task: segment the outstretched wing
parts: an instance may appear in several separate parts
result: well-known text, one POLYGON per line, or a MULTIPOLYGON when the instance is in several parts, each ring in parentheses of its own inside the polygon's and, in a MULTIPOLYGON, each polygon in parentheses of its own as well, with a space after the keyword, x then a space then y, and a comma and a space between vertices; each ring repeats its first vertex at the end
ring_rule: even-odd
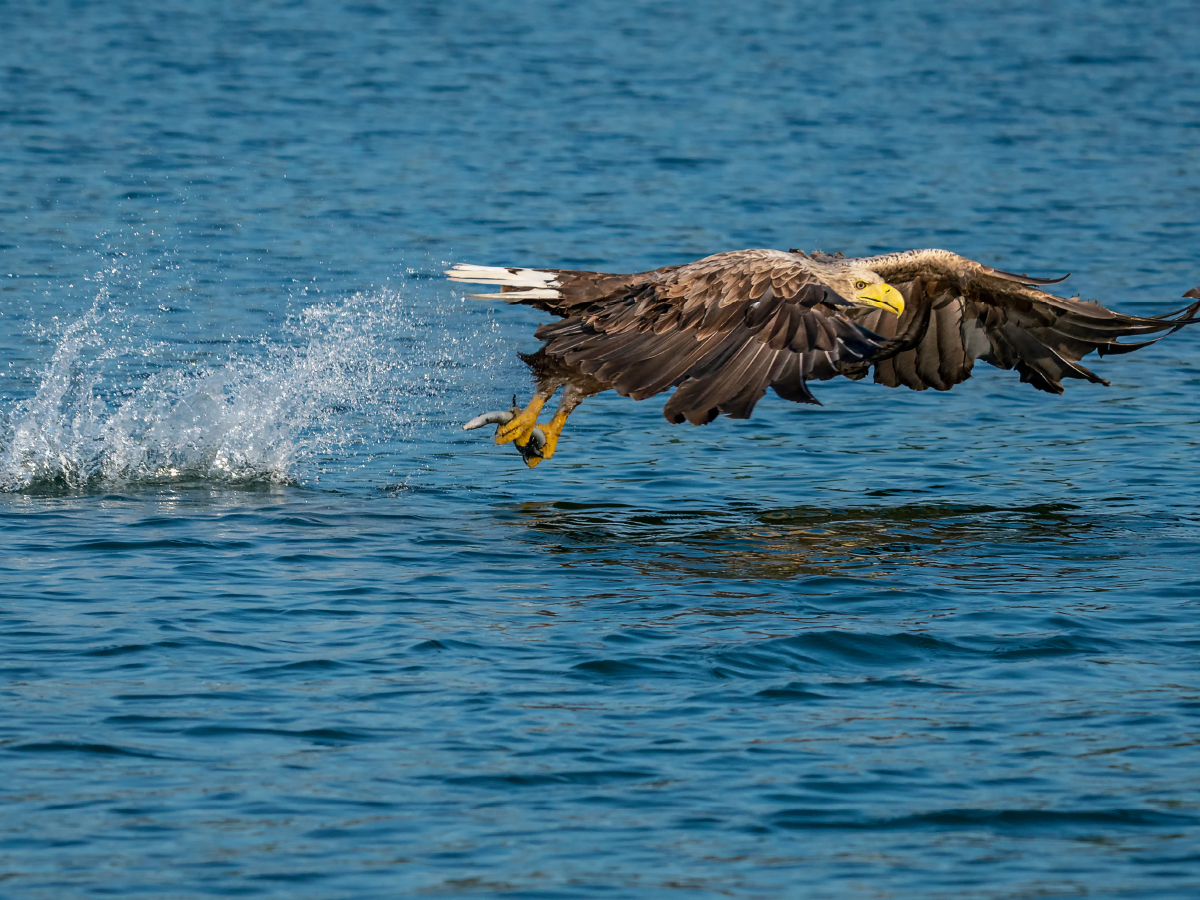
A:
POLYGON ((769 386, 786 399, 815 403, 805 381, 835 377, 844 365, 863 362, 879 351, 882 342, 870 329, 841 315, 851 305, 820 281, 795 255, 771 250, 749 250, 717 255, 687 265, 628 276, 597 276, 593 273, 554 273, 559 298, 537 297, 539 304, 565 318, 537 329, 536 336, 547 343, 546 351, 637 400, 678 386, 663 410, 668 421, 703 424, 723 413, 736 418, 748 417, 769 386))
MULTIPOLYGON (((997 270, 943 250, 922 250, 856 260, 902 291, 907 302, 904 314, 898 318, 874 309, 855 310, 848 315, 890 341, 874 359, 844 369, 847 377, 862 378, 873 365, 875 381, 893 387, 946 390, 969 378, 977 358, 1000 368, 1017 370, 1022 380, 1043 391, 1061 394, 1063 378, 1077 378, 1107 385, 1106 381, 1078 362, 1094 350, 1101 355, 1125 353, 1148 345, 1195 320, 1200 301, 1166 316, 1140 317, 1113 312, 1096 303, 1057 297, 1032 286, 1053 284, 1064 279, 1038 279, 997 270), (1153 336, 1147 340, 1120 344, 1119 339, 1153 336)), ((1200 298, 1200 289, 1193 289, 1184 296, 1200 298)))

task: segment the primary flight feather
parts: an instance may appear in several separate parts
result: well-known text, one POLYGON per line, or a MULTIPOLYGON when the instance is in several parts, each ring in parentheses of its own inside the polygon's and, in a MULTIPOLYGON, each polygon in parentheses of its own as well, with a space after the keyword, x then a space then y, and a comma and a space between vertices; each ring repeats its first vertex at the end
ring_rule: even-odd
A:
POLYGON ((553 455, 568 415, 587 397, 611 388, 638 401, 675 387, 662 412, 671 423, 706 424, 722 414, 746 419, 769 387, 785 400, 818 403, 807 382, 842 376, 857 380, 872 370, 877 384, 946 390, 969 378, 975 360, 1018 371, 1022 380, 1045 392, 1062 393, 1064 377, 1108 383, 1078 362, 1089 353, 1122 353, 1143 347, 1198 319, 1200 287, 1183 295, 1198 301, 1172 314, 1147 318, 1117 313, 1095 303, 1059 297, 1038 288, 1063 281, 1003 272, 943 250, 918 250, 861 258, 756 249, 717 254, 688 264, 628 275, 581 271, 458 265, 446 272, 452 281, 497 286, 500 291, 470 296, 535 306, 560 318, 535 331, 543 345, 535 354, 523 356, 538 384, 527 407, 477 416, 466 428, 498 423, 496 443, 514 442, 530 467, 553 455), (536 422, 543 405, 564 385, 565 393, 555 416, 544 426, 536 422), (1121 344, 1119 338, 1149 338, 1121 344))

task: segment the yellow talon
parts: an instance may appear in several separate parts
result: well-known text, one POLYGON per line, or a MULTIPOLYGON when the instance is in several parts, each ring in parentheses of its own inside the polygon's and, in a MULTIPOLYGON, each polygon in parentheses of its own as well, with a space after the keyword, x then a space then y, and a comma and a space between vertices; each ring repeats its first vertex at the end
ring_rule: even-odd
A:
POLYGON ((542 458, 549 459, 554 455, 557 443, 560 437, 568 417, 559 411, 542 430, 545 436, 546 442, 542 449, 542 458))
POLYGON ((535 395, 524 409, 505 424, 498 427, 495 438, 495 443, 499 445, 515 441, 518 446, 524 446, 528 441, 533 429, 537 423, 537 418, 545 402, 545 398, 539 395, 535 395))
POLYGON ((568 417, 559 410, 547 425, 540 426, 545 438, 545 443, 541 449, 540 455, 525 455, 526 465, 530 468, 534 468, 544 459, 549 459, 554 455, 557 443, 568 417))

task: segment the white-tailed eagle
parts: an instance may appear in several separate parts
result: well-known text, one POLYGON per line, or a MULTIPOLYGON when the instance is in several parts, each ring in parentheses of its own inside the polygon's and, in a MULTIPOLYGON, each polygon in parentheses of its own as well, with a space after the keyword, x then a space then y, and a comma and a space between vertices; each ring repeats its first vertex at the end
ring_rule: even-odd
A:
POLYGON ((942 250, 918 250, 861 258, 756 249, 717 254, 688 264, 628 275, 580 271, 458 265, 446 272, 453 281, 500 286, 500 292, 470 296, 532 306, 560 317, 534 333, 544 345, 533 355, 522 355, 537 381, 534 396, 523 409, 482 414, 464 427, 497 424, 496 443, 514 442, 529 467, 553 455, 567 417, 586 398, 609 388, 639 401, 675 387, 662 412, 671 423, 707 424, 720 414, 746 419, 769 387, 786 400, 818 404, 807 383, 841 376, 861 380, 871 369, 878 384, 945 391, 969 378, 976 359, 1019 372, 1021 380, 1043 391, 1062 394, 1064 377, 1108 384, 1078 361, 1094 350, 1101 355, 1131 352, 1199 319, 1200 287, 1184 294, 1198 301, 1175 313, 1150 318, 1117 313, 1092 302, 1062 298, 1038 288, 1063 281, 1007 273, 942 250), (536 422, 544 404, 563 385, 566 389, 556 414, 545 426, 536 422), (1117 339, 1158 336, 1126 344, 1117 339))

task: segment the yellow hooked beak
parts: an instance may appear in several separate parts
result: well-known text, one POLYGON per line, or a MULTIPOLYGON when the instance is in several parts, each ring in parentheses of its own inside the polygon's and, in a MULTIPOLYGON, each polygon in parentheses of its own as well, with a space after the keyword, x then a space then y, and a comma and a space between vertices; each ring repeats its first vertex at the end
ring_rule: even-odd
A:
POLYGON ((865 288, 857 293, 856 300, 864 304, 881 308, 900 316, 904 312, 905 304, 903 295, 895 288, 888 284, 880 282, 881 283, 870 284, 865 288))

